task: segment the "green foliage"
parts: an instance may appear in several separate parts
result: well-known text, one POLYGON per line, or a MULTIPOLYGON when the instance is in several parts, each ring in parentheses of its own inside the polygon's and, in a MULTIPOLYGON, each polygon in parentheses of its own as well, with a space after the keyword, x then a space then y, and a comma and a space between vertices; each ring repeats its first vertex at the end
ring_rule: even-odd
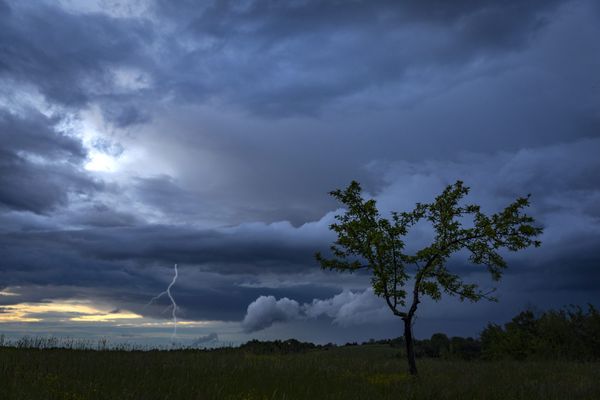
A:
POLYGON ((433 350, 433 357, 442 357, 450 352, 450 340, 445 334, 441 333, 437 333, 432 335, 430 340, 431 346, 433 350))
POLYGON ((444 293, 457 296, 462 300, 477 301, 483 299, 495 300, 489 293, 481 291, 476 284, 465 283, 460 276, 451 272, 446 265, 449 258, 460 250, 468 250, 470 263, 486 266, 493 280, 499 280, 507 264, 499 252, 503 249, 514 251, 541 244, 535 238, 542 233, 542 228, 535 226, 533 218, 522 211, 529 206, 529 197, 518 198, 503 210, 491 215, 484 214, 478 205, 470 204, 462 205, 461 201, 470 191, 460 180, 449 186, 431 203, 417 203, 414 209, 408 212, 391 212, 391 219, 382 217, 373 199, 366 200, 362 198, 360 184, 354 180, 346 189, 329 193, 345 206, 345 211, 330 227, 337 235, 337 239, 331 247, 332 258, 328 258, 317 252, 316 257, 322 268, 350 272, 365 268, 372 272, 372 285, 376 294, 384 298, 394 314, 406 319, 411 319, 420 301, 420 295, 426 295, 437 301, 444 293), (433 242, 412 254, 405 252, 404 238, 412 227, 421 220, 431 224, 435 232, 433 242), (407 304, 406 283, 413 278, 412 299, 409 309, 403 309, 407 304))
POLYGON ((434 358, 449 358, 451 349, 450 340, 445 334, 441 333, 435 333, 430 339, 420 340, 415 340, 415 351, 416 357, 423 358, 423 357, 434 358))
POLYGON ((456 337, 448 338, 444 333, 435 333, 430 339, 416 340, 414 342, 416 358, 439 358, 451 360, 475 360, 480 358, 481 354, 481 342, 474 338, 469 337, 465 338, 461 337, 456 337))
POLYGON ((532 311, 525 311, 519 314, 503 327, 490 323, 481 334, 482 350, 482 356, 487 359, 502 359, 506 358, 519 360, 528 359, 557 359, 585 361, 590 360, 600 360, 600 312, 590 304, 586 310, 576 306, 566 309, 555 311, 547 311, 536 317, 532 311))

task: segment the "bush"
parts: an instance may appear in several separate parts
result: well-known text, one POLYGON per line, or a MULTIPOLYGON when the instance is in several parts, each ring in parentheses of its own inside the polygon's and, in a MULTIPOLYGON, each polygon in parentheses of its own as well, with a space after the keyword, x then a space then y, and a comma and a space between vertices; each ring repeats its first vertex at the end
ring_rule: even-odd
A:
POLYGON ((551 310, 543 313, 537 317, 529 310, 522 312, 503 327, 495 324, 489 324, 481 334, 482 356, 486 359, 501 359, 506 358, 519 360, 528 359, 550 359, 590 361, 595 360, 600 360, 600 314, 596 308, 590 304, 586 311, 577 305, 557 311, 551 310))

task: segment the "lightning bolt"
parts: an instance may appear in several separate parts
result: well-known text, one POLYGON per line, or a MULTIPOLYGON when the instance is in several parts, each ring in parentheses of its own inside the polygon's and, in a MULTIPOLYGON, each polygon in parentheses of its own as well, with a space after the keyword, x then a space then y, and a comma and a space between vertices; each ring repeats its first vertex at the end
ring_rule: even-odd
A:
POLYGON ((177 333, 177 317, 176 312, 178 307, 172 295, 171 290, 175 283, 178 277, 178 272, 177 263, 174 266, 174 276, 172 280, 168 286, 166 290, 160 293, 149 301, 148 305, 149 305, 156 301, 165 295, 170 299, 171 303, 170 308, 172 307, 173 332, 171 336, 171 342, 175 345, 175 340, 177 333))

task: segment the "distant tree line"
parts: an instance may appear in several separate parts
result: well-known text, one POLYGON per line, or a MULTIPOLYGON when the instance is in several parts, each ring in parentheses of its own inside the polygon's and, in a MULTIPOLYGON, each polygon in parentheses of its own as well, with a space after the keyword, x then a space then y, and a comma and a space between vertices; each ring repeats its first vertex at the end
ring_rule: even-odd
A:
POLYGON ((308 351, 323 348, 324 346, 308 342, 302 342, 295 339, 266 341, 252 340, 243 344, 239 347, 241 350, 255 354, 283 354, 307 352, 308 351))
MULTIPOLYGON (((600 311, 591 305, 586 308, 573 306, 559 310, 552 310, 537 314, 530 310, 523 311, 503 326, 489 323, 478 338, 450 337, 443 333, 434 333, 430 339, 415 340, 415 357, 473 360, 475 359, 490 360, 512 359, 519 360, 531 359, 548 360, 576 360, 587 361, 600 360, 600 311)), ((257 354, 279 354, 298 353, 316 350, 325 350, 335 347, 341 347, 330 343, 325 345, 301 342, 295 339, 264 341, 253 340, 241 345, 239 349, 257 354)), ((403 336, 394 339, 370 340, 359 345, 387 345, 398 348, 400 352, 405 352, 405 344, 403 336)), ((349 342, 342 346, 359 346, 357 342, 349 342)))
POLYGON ((538 316, 533 312, 529 310, 522 312, 502 327, 495 324, 489 324, 481 334, 482 357, 486 359, 500 359, 505 358, 520 359, 557 359, 590 361, 595 360, 600 360, 600 311, 590 304, 586 309, 576 306, 556 311, 547 311, 538 316))
MULTIPOLYGON (((590 304, 585 309, 579 306, 573 306, 559 310, 552 310, 537 314, 530 310, 523 311, 503 326, 489 323, 478 338, 449 337, 442 333, 436 333, 429 339, 415 341, 415 352, 417 357, 498 360, 503 359, 578 360, 585 361, 600 360, 600 311, 590 304)), ((366 342, 365 344, 387 344, 402 349, 404 346, 403 337, 392 339, 366 342)))
MULTIPOLYGON (((458 359, 470 360, 481 358, 482 351, 480 340, 470 337, 465 338, 456 336, 449 338, 445 333, 434 333, 430 339, 415 340, 415 354, 417 358, 435 358, 458 359)), ((363 343, 363 345, 384 344, 399 348, 402 353, 404 351, 405 345, 403 336, 394 339, 372 340, 363 343)), ((355 343, 349 343, 345 345, 358 345, 355 343)))

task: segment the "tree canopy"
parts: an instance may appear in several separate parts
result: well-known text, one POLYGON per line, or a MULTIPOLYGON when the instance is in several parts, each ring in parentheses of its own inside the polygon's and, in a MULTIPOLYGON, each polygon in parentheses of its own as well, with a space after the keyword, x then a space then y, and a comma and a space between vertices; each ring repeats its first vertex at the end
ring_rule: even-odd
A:
POLYGON ((470 192, 461 180, 449 186, 431 203, 417 203, 411 212, 392 212, 389 219, 381 215, 374 199, 363 199, 361 185, 354 180, 346 189, 331 191, 331 195, 344 205, 345 212, 336 216, 336 222, 329 226, 337 235, 337 239, 331 246, 331 258, 317 252, 316 257, 323 269, 343 271, 369 270, 372 274, 371 281, 375 294, 384 298, 391 311, 405 321, 410 337, 410 324, 423 295, 439 301, 444 293, 457 296, 462 300, 478 301, 482 299, 495 300, 491 295, 492 291, 482 291, 476 283, 467 283, 457 274, 449 271, 447 262, 451 256, 461 250, 466 250, 469 255, 468 260, 472 264, 485 266, 494 281, 498 281, 507 265, 500 252, 503 248, 514 252, 541 243, 535 238, 542 233, 542 228, 534 225, 535 219, 523 212, 529 205, 529 196, 518 198, 501 211, 490 215, 483 213, 479 205, 462 203, 463 198, 470 192), (432 226, 434 233, 431 243, 411 253, 405 250, 405 239, 410 229, 421 221, 426 221, 432 226), (412 282, 412 288, 408 288, 408 282, 412 282))

